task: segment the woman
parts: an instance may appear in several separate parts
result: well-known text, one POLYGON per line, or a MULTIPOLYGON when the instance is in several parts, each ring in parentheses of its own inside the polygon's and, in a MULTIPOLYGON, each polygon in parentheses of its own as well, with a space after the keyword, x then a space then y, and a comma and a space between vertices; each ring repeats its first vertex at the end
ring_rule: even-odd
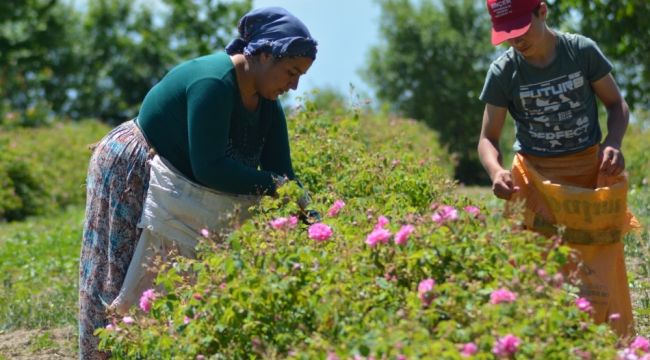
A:
POLYGON ((240 37, 229 44, 225 51, 191 60, 175 67, 145 96, 138 118, 116 127, 97 146, 90 161, 87 183, 87 203, 80 263, 80 355, 81 359, 104 358, 108 355, 97 351, 97 339, 92 335, 95 329, 107 325, 106 307, 114 301, 122 286, 142 229, 138 227, 150 182, 151 161, 156 154, 188 181, 222 193, 250 195, 273 195, 279 182, 294 177, 290 156, 286 122, 278 97, 289 90, 297 88, 300 76, 306 73, 315 59, 317 45, 302 22, 284 9, 275 7, 253 10, 241 18, 238 28, 240 37))

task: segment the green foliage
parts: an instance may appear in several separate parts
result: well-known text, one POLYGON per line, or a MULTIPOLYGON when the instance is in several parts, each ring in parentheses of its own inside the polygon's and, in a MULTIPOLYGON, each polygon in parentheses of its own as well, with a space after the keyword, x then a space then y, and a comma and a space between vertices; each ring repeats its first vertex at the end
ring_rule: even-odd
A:
POLYGON ((6 123, 30 126, 42 124, 52 120, 49 110, 53 108, 59 110, 59 104, 66 95, 68 78, 77 71, 78 60, 75 56, 75 47, 82 44, 75 44, 72 37, 77 18, 71 6, 56 1, 42 0, 7 0, 0 3, 0 125, 6 123))
POLYGON ((387 206, 396 205, 399 195, 408 198, 407 204, 414 206, 425 206, 436 196, 438 186, 432 184, 444 184, 448 188, 452 183, 447 179, 451 168, 451 161, 438 144, 437 137, 422 124, 411 121, 394 118, 384 115, 365 116, 360 113, 335 116, 333 121, 330 116, 315 116, 316 109, 312 103, 307 103, 305 111, 297 114, 289 124, 292 136, 292 157, 301 181, 317 197, 325 191, 334 191, 342 197, 378 197, 386 202, 387 206), (322 142, 317 153, 314 146, 322 142), (381 177, 386 181, 376 181, 381 177))
POLYGON ((56 343, 53 341, 51 333, 46 331, 41 335, 37 336, 30 345, 30 351, 37 351, 45 349, 49 349, 56 348, 56 343))
POLYGON ((63 2, 41 0, 11 1, 0 5, 0 111, 0 124, 37 125, 51 121, 54 114, 75 119, 93 117, 116 123, 135 116, 146 93, 166 72, 179 62, 196 56, 208 54, 223 48, 235 36, 237 21, 251 5, 251 1, 206 1, 166 0, 156 10, 146 6, 138 8, 129 0, 108 0, 88 1, 85 13, 63 2))
POLYGON ((0 192, 0 218, 4 219, 13 220, 23 218, 29 214, 37 214, 44 206, 43 201, 45 193, 44 188, 37 179, 37 177, 19 157, 5 145, 3 150, 0 154, 0 185, 2 185, 0 192))
POLYGON ((625 135, 623 143, 623 152, 626 162, 626 171, 628 171, 630 178, 630 184, 649 187, 650 183, 650 144, 647 142, 650 137, 650 118, 646 112, 637 112, 637 122, 630 125, 625 135))
POLYGON ((292 215, 298 208, 285 197, 297 198, 300 193, 295 185, 281 190, 278 199, 265 198, 256 209, 256 216, 227 237, 203 240, 196 260, 182 260, 166 266, 157 283, 162 289, 149 313, 133 312, 136 322, 128 325, 116 317, 113 330, 99 330, 103 345, 117 358, 164 358, 205 356, 217 359, 267 358, 324 358, 331 352, 345 359, 357 356, 460 359, 459 346, 470 341, 477 344, 480 358, 492 358, 492 347, 496 338, 512 332, 523 340, 516 358, 572 358, 579 351, 589 352, 594 358, 615 358, 616 338, 606 325, 596 326, 574 304, 576 287, 551 281, 538 270, 554 275, 567 260, 570 250, 520 229, 519 222, 506 221, 495 210, 482 208, 478 217, 462 209, 471 202, 456 195, 448 178, 450 165, 438 150, 425 149, 435 139, 425 139, 423 124, 383 117, 372 120, 357 112, 343 116, 317 114, 308 106, 290 121, 295 166, 301 179, 314 194, 312 207, 324 215, 323 222, 334 230, 331 239, 319 242, 309 238, 305 227, 273 229, 271 220, 292 215), (386 228, 394 234, 406 223, 416 227, 405 246, 390 242, 371 247, 364 242, 382 214, 390 220, 386 228), (504 286, 519 295, 514 303, 489 304, 490 292, 504 286), (439 224, 431 218, 443 203, 458 209, 458 219, 439 224), (436 280, 430 304, 425 304, 418 295, 418 283, 429 278, 436 280), (327 215, 329 206, 339 198, 347 203, 338 215, 327 215))
POLYGON ((628 263, 628 272, 632 274, 629 280, 632 293, 636 295, 634 307, 637 325, 640 334, 650 334, 650 264, 647 260, 650 256, 650 145, 647 140, 650 136, 650 119, 647 112, 636 112, 636 122, 630 126, 625 136, 623 150, 626 161, 626 170, 629 174, 630 188, 628 195, 628 204, 643 227, 637 234, 628 235, 625 240, 625 246, 628 263))
POLYGON ((90 2, 88 12, 84 14, 82 35, 90 45, 84 57, 81 91, 75 102, 76 109, 71 110, 81 116, 92 116, 115 121, 134 117, 146 93, 163 75, 179 62, 198 56, 210 54, 222 48, 235 37, 237 21, 250 6, 251 2, 247 0, 238 2, 163 0, 164 12, 145 7, 136 10, 131 0, 103 0, 90 2))
POLYGON ((325 87, 327 88, 315 89, 310 93, 305 95, 303 99, 298 97, 298 101, 305 100, 309 102, 314 108, 324 111, 345 113, 348 106, 348 102, 344 95, 336 89, 325 87))
POLYGON ((19 328, 50 328, 76 324, 78 309, 76 305, 78 296, 78 264, 83 214, 83 207, 76 207, 48 218, 40 218, 0 226, 0 331, 19 328))
POLYGON ((642 229, 636 234, 631 234, 626 237, 625 242, 625 247, 630 287, 633 297, 634 312, 638 333, 647 335, 650 334, 650 263, 646 260, 650 258, 650 186, 647 185, 643 186, 633 186, 628 194, 628 203, 634 214, 642 225, 642 229))
POLYGON ((469 0, 419 1, 417 7, 410 0, 380 0, 382 11, 380 27, 383 42, 371 50, 365 77, 375 89, 379 99, 388 102, 404 115, 424 122, 440 134, 442 143, 459 156, 455 177, 464 182, 486 181, 486 175, 481 167, 475 150, 480 130, 480 120, 484 105, 478 99, 493 50, 489 38, 489 20, 484 2, 469 0))
POLYGON ((28 216, 43 214, 72 205, 83 204, 85 197, 85 179, 87 166, 91 153, 87 145, 98 141, 108 131, 107 127, 96 122, 87 121, 76 123, 59 123, 52 127, 44 127, 36 129, 18 128, 0 133, 0 220, 21 220, 28 216))
POLYGON ((620 0, 616 1, 598 0, 554 0, 548 2, 552 5, 550 15, 555 18, 551 20, 550 25, 562 26, 568 30, 583 34, 595 40, 607 56, 617 64, 614 73, 624 92, 627 101, 632 107, 639 106, 647 109, 650 105, 650 101, 647 95, 650 90, 650 60, 647 55, 650 50, 650 33, 647 29, 647 20, 650 16, 650 2, 643 0, 620 0))

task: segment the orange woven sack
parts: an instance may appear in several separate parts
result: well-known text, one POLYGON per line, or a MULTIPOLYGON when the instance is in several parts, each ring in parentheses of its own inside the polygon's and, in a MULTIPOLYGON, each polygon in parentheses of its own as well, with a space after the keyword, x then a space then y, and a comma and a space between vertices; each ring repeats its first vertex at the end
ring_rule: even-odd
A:
POLYGON ((515 195, 513 200, 525 199, 526 204, 524 217, 527 227, 549 236, 557 234, 558 225, 564 226, 564 239, 570 243, 589 244, 610 244, 620 241, 625 233, 641 226, 628 209, 627 202, 627 179, 625 175, 613 176, 596 176, 596 189, 592 188, 560 184, 552 181, 537 171, 529 161, 518 153, 513 164, 512 174, 514 183, 521 187, 521 191, 515 195))
POLYGON ((579 256, 580 262, 570 262, 563 270, 565 276, 576 272, 579 278, 580 295, 588 299, 593 307, 592 316, 597 323, 608 322, 620 337, 632 336, 634 323, 624 258, 622 238, 625 233, 641 226, 627 207, 627 179, 624 175, 608 177, 598 175, 598 147, 595 146, 580 153, 559 158, 546 158, 517 154, 513 162, 512 173, 514 184, 521 188, 508 203, 507 208, 512 209, 515 202, 524 202, 524 220, 527 228, 550 237, 558 234, 559 228, 563 229, 562 238, 579 256))

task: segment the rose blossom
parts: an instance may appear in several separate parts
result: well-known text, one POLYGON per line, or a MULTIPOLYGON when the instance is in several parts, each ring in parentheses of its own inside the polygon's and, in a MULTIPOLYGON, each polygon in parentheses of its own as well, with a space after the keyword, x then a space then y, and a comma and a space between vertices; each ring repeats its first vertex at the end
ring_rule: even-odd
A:
POLYGON ((429 306, 433 300, 433 291, 435 283, 434 279, 429 278, 424 280, 420 281, 418 288, 418 296, 419 298, 425 306, 429 306))
POLYGON ((386 229, 380 228, 376 228, 366 237, 365 243, 371 247, 375 247, 378 243, 382 243, 386 244, 392 235, 390 231, 386 229))
POLYGON ((499 338, 494 343, 492 351, 495 355, 500 357, 509 356, 516 353, 520 345, 521 341, 518 337, 511 334, 508 334, 499 338))
POLYGON ((397 233, 394 240, 396 245, 406 245, 406 244, 410 235, 415 229, 413 225, 405 225, 401 227, 401 228, 397 233))
POLYGON ((296 216, 293 216, 289 217, 280 217, 271 221, 270 223, 271 227, 277 230, 285 228, 295 228, 298 220, 296 216))
POLYGON ((492 292, 490 296, 490 304, 494 304, 492 305, 503 303, 501 302, 506 302, 510 303, 514 302, 517 298, 517 294, 512 292, 505 288, 501 288, 492 292))
POLYGON ((327 216, 333 217, 337 216, 337 215, 341 209, 345 206, 345 202, 341 200, 336 200, 333 204, 329 209, 327 214, 329 215, 327 216))
POLYGON ((650 352, 650 341, 646 338, 642 336, 637 336, 634 340, 630 345, 630 348, 635 349, 639 349, 643 351, 644 352, 650 352))
POLYGON ((385 228, 385 226, 389 224, 389 220, 384 216, 383 215, 378 217, 377 224, 375 225, 375 229, 380 229, 385 228))
POLYGON ((464 207, 465 212, 466 212, 474 217, 478 217, 480 214, 480 210, 478 207, 471 205, 469 205, 464 207))
POLYGON ((478 350, 478 348, 476 344, 472 342, 471 342, 464 344, 461 349, 461 356, 464 357, 470 357, 474 355, 478 350))
POLYGON ((449 221, 454 221, 458 219, 458 214, 457 210, 453 206, 443 205, 436 212, 432 217, 432 220, 438 224, 441 225, 449 221))
POLYGON ((319 242, 326 241, 331 237, 333 232, 331 228, 327 225, 322 223, 315 223, 310 226, 308 230, 308 237, 319 242))
POLYGON ((576 299, 575 303, 579 310, 585 312, 591 312, 592 308, 591 303, 586 298, 582 297, 577 299, 576 299))
POLYGON ((153 289, 148 289, 143 292, 140 298, 139 303, 140 308, 145 312, 149 312, 151 308, 152 304, 156 297, 156 295, 153 289))

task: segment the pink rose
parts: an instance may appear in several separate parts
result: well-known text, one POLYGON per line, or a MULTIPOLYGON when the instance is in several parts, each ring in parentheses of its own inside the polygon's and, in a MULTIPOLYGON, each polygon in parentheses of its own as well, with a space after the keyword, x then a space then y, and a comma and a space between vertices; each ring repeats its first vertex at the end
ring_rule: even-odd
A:
POLYGON ((139 303, 140 308, 145 312, 149 312, 151 308, 152 304, 156 297, 156 295, 153 289, 149 289, 145 291, 144 291, 140 298, 139 303))
POLYGON ((478 217, 480 214, 480 210, 479 208, 475 206, 470 205, 465 207, 464 208, 465 212, 466 212, 472 216, 474 217, 478 217))
POLYGON ((478 350, 478 348, 476 344, 472 342, 471 342, 464 344, 461 349, 461 356, 464 357, 470 357, 476 354, 478 350))
POLYGON ((630 345, 630 348, 635 350, 639 349, 643 351, 644 352, 650 352, 650 341, 646 338, 642 336, 637 336, 634 340, 630 345))
POLYGON ((333 205, 329 208, 328 213, 327 211, 328 216, 333 217, 337 216, 341 209, 345 206, 345 202, 341 200, 336 200, 333 205))
POLYGON ((308 237, 319 242, 326 241, 332 236, 333 232, 331 228, 327 225, 322 223, 316 223, 311 225, 308 229, 308 237))
POLYGON ((418 285, 418 297, 422 302, 424 306, 429 306, 433 300, 434 296, 433 291, 435 283, 434 279, 429 278, 421 281, 418 285))
POLYGON ((575 303, 579 310, 585 312, 590 312, 592 311, 592 307, 590 301, 583 297, 580 298, 576 299, 575 303))
POLYGON ((518 351, 521 341, 518 337, 511 334, 508 334, 504 336, 497 339, 494 344, 492 351, 496 356, 501 357, 509 356, 514 354, 518 351))
POLYGON ((389 224, 389 220, 384 216, 383 215, 378 217, 377 224, 375 225, 375 229, 378 229, 385 228, 385 226, 389 224))
POLYGON ((291 228, 291 229, 296 227, 298 220, 297 216, 292 216, 288 218, 286 217, 280 217, 271 221, 270 223, 271 227, 277 230, 285 228, 291 228))
POLYGON ((450 221, 454 221, 458 219, 458 213, 456 209, 452 206, 442 205, 444 206, 439 207, 432 217, 433 221, 440 225, 450 221))
POLYGON ((395 236, 395 240, 394 240, 396 245, 406 245, 406 244, 410 235, 415 229, 413 225, 404 225, 400 229, 395 236))
POLYGON ((506 302, 510 303, 514 302, 517 298, 517 294, 512 292, 507 289, 503 288, 501 288, 492 292, 490 296, 490 304, 494 304, 492 305, 503 303, 501 302, 506 302))
POLYGON ((270 222, 271 227, 272 227, 275 229, 280 229, 284 227, 289 221, 289 219, 285 217, 281 217, 276 219, 275 219, 270 222))
POLYGON ((328 352, 327 359, 328 360, 339 360, 339 358, 335 352, 328 352))
POLYGON ((371 247, 375 247, 378 243, 382 243, 386 244, 392 235, 390 231, 386 229, 380 228, 376 228, 366 237, 365 243, 371 247))
POLYGON ((537 275, 543 280, 546 281, 548 281, 549 277, 547 273, 544 269, 540 268, 536 270, 537 275))

